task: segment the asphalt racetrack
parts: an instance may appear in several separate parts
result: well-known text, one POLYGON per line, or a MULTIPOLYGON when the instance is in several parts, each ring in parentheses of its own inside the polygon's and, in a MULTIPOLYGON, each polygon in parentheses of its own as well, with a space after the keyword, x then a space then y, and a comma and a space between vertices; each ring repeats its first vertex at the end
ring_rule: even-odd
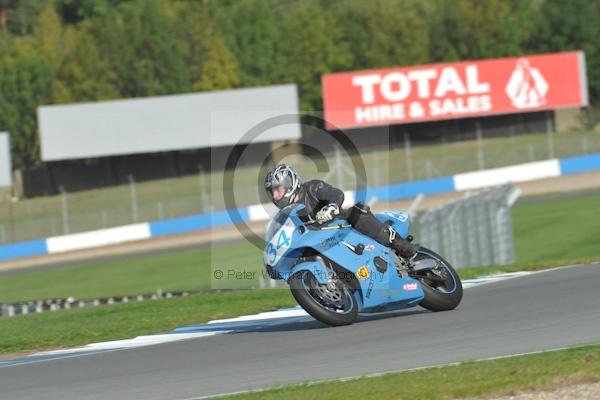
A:
POLYGON ((113 351, 0 368, 0 398, 13 399, 152 399, 185 399, 268 387, 278 385, 361 375, 553 349, 600 342, 600 265, 587 265, 552 270, 466 289, 462 304, 453 312, 433 313, 417 308, 380 316, 364 316, 354 325, 336 328, 329 328, 313 320, 263 328, 258 327, 245 332, 224 334, 134 349, 113 351))

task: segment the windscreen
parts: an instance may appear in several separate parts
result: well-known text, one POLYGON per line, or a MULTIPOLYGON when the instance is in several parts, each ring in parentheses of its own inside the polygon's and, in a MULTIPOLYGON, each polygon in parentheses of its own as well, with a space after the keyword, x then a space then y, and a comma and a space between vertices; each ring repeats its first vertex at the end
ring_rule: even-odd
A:
POLYGON ((297 205, 290 205, 279 211, 273 219, 268 223, 266 231, 266 236, 265 238, 266 242, 270 242, 274 234, 279 231, 279 230, 285 223, 290 213, 295 207, 297 205))

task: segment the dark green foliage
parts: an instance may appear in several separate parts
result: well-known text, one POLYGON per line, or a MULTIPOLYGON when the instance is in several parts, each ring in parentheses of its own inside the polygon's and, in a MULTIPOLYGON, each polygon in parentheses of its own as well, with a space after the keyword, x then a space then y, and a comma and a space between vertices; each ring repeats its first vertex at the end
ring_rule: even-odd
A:
POLYGON ((240 75, 241 86, 254 86, 267 85, 273 83, 275 48, 278 38, 275 17, 266 0, 241 0, 234 3, 228 13, 218 9, 217 21, 221 33, 227 46, 233 55, 240 75))
POLYGON ((40 13, 46 6, 48 2, 47 0, 0 0, 0 27, 7 29, 11 33, 17 35, 25 35, 31 33, 40 13))
POLYGON ((529 40, 529 46, 541 52, 547 52, 573 50, 581 50, 585 52, 590 95, 592 103, 597 104, 600 99, 600 0, 574 0, 570 1, 552 0, 545 0, 540 7, 533 25, 535 29, 529 40))
POLYGON ((534 12, 531 0, 488 0, 484 1, 470 0, 434 0, 429 6, 429 15, 430 53, 431 61, 455 61, 465 59, 476 59, 518 55, 525 53, 538 51, 533 49, 529 50, 524 47, 524 43, 530 35, 532 29, 531 18, 534 12))
POLYGON ((85 19, 103 16, 109 13, 111 9, 119 5, 119 4, 131 0, 56 0, 56 6, 64 22, 68 24, 71 23, 77 23, 85 19))
POLYGON ((280 32, 275 59, 276 66, 275 79, 280 82, 295 83, 299 85, 301 110, 312 111, 320 109, 321 91, 320 77, 324 74, 338 70, 348 69, 351 64, 351 58, 347 43, 339 41, 340 35, 336 21, 324 10, 316 0, 306 0, 298 3, 285 14, 280 26, 280 32))
POLYGON ((596 105, 600 99, 600 0, 427 0, 17 0, 0 0, 0 131, 11 131, 15 167, 28 167, 40 161, 35 116, 38 105, 157 95, 294 82, 299 85, 302 110, 318 110, 322 107, 320 76, 330 72, 580 49, 585 51, 591 100, 596 105))
POLYGON ((0 130, 11 132, 11 142, 13 153, 13 162, 17 165, 34 165, 38 159, 39 142, 37 137, 35 109, 38 105, 48 103, 51 99, 52 67, 42 55, 36 52, 30 40, 18 38, 11 43, 8 49, 5 47, 0 64, 0 130))
POLYGON ((174 26, 176 22, 158 0, 138 0, 124 3, 99 19, 92 30, 102 53, 118 78, 117 86, 120 95, 124 97, 133 97, 165 94, 189 91, 190 87, 188 72, 184 61, 185 47, 173 34, 174 26))

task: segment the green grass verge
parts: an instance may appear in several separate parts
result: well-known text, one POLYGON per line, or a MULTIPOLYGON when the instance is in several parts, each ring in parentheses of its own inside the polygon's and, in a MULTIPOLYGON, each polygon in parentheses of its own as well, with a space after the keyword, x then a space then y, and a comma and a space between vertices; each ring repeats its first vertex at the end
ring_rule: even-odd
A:
POLYGON ((540 203, 522 204, 513 208, 512 214, 517 260, 523 263, 534 262, 571 260, 581 258, 600 257, 600 195, 588 195, 579 197, 554 200, 540 203))
POLYGON ((224 398, 244 400, 261 399, 261 400, 280 399, 292 400, 297 399, 348 399, 401 399, 414 400, 459 399, 493 395, 507 395, 517 391, 549 389, 569 384, 591 382, 600 380, 600 346, 595 345, 572 349, 486 361, 468 362, 455 366, 449 366, 386 374, 378 377, 360 378, 341 382, 335 381, 306 385, 297 385, 238 395, 224 398))
POLYGON ((204 290, 212 288, 223 289, 248 286, 254 283, 246 280, 231 280, 220 286, 216 280, 211 286, 211 270, 218 268, 225 270, 232 268, 240 269, 245 268, 255 271, 262 271, 262 252, 247 243, 237 245, 215 246, 209 248, 143 256, 103 262, 98 262, 30 272, 14 275, 0 276, 0 302, 12 302, 39 299, 73 297, 77 299, 148 293, 160 289, 164 291, 175 290, 204 290))
POLYGON ((180 326, 205 322, 216 319, 229 318, 241 315, 273 310, 296 304, 289 290, 275 290, 248 290, 231 292, 211 293, 195 296, 79 309, 21 316, 0 319, 0 354, 23 352, 79 346, 95 342, 130 338, 141 335, 169 331, 180 326))

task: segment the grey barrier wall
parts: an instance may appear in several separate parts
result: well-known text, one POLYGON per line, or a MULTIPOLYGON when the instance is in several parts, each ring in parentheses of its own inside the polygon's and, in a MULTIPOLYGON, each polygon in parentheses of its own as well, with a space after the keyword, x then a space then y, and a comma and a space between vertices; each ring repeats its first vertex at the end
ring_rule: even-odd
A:
POLYGON ((510 209, 520 194, 520 190, 509 184, 494 188, 475 192, 466 192, 462 199, 429 210, 417 217, 416 226, 419 233, 418 237, 420 244, 439 253, 444 257, 456 268, 496 265, 507 265, 515 262, 514 240, 513 235, 510 209))
POLYGON ((12 186, 12 172, 11 161, 10 144, 9 137, 8 133, 4 132, 0 132, 0 187, 8 187, 12 186))
MULTIPOLYGON (((171 151, 242 144, 244 134, 257 124, 273 117, 298 112, 298 98, 296 84, 272 86, 201 93, 195 93, 76 104, 43 106, 38 108, 38 120, 43 161, 52 161, 171 151)), ((256 141, 267 142, 301 138, 299 117, 297 123, 289 125, 284 129, 271 129, 264 132, 256 141)))

